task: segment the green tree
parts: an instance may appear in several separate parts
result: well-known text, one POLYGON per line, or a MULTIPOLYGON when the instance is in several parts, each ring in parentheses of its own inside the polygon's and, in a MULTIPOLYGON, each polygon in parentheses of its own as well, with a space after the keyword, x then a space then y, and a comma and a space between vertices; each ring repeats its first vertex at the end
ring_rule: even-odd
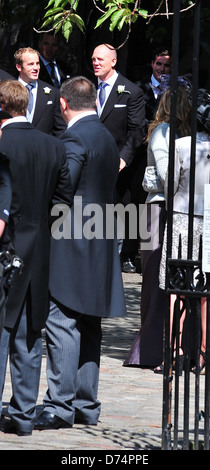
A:
MULTIPOLYGON (((99 28, 104 22, 109 21, 109 28, 112 32, 116 27, 120 32, 124 25, 128 25, 128 37, 131 30, 132 24, 136 22, 139 17, 143 17, 149 24, 153 18, 159 15, 163 15, 167 18, 173 14, 172 2, 167 0, 160 0, 151 2, 154 10, 150 12, 142 5, 150 3, 139 0, 92 0, 95 7, 102 14, 96 23, 96 28, 99 28)), ((79 5, 80 0, 49 0, 47 5, 43 23, 41 27, 46 28, 50 25, 57 32, 61 29, 67 42, 75 25, 83 32, 85 31, 85 24, 81 16, 76 13, 79 5)), ((185 12, 191 9, 195 6, 195 2, 188 0, 183 0, 181 12, 185 12)))

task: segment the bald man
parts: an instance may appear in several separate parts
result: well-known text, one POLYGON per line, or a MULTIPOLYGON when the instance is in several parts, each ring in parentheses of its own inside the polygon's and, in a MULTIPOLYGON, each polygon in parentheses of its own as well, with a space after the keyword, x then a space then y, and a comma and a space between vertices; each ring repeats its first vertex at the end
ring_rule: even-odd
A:
MULTIPOLYGON (((133 203, 137 205, 142 202, 141 197, 141 184, 144 172, 145 163, 142 159, 139 151, 144 136, 145 118, 144 97, 141 89, 126 78, 116 71, 117 57, 117 53, 113 46, 106 44, 101 44, 94 49, 92 56, 92 61, 94 73, 98 80, 97 104, 97 109, 100 119, 110 132, 116 141, 120 154, 120 160, 119 175, 117 185, 117 200, 123 202, 124 204, 133 203), (104 91, 100 90, 105 82, 104 91)), ((122 266, 122 271, 127 272, 135 272, 136 268, 134 262, 138 249, 138 233, 135 240, 129 240, 126 227, 124 240, 121 254, 122 266)))

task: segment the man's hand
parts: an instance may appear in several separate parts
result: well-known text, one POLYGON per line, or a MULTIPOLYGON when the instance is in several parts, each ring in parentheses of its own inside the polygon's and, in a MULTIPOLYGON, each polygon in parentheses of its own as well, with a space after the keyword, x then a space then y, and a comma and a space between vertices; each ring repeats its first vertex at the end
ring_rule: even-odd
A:
POLYGON ((126 166, 126 162, 121 158, 120 159, 119 172, 126 166))
POLYGON ((4 231, 5 226, 5 222, 1 219, 0 220, 0 237, 1 237, 4 231))

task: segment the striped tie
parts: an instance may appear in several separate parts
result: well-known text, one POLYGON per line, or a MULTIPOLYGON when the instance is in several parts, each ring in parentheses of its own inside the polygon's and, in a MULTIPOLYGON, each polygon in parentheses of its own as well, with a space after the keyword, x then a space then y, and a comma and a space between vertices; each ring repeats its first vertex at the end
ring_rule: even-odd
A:
POLYGON ((100 88, 99 95, 99 99, 101 107, 102 107, 105 101, 106 95, 105 88, 108 84, 105 82, 101 82, 99 85, 99 90, 100 88))
POLYGON ((31 113, 33 108, 33 97, 32 90, 34 87, 35 86, 31 83, 27 85, 26 86, 27 90, 28 88, 29 95, 29 99, 28 108, 27 108, 29 113, 31 113))

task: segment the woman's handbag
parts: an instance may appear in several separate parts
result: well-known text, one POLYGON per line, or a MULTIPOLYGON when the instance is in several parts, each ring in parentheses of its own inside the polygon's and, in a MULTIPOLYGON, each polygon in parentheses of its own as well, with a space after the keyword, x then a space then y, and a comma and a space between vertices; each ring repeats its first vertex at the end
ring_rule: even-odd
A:
POLYGON ((156 167, 154 166, 147 166, 145 170, 144 176, 142 184, 144 190, 148 192, 161 192, 163 191, 163 187, 161 182, 158 177, 156 167))

